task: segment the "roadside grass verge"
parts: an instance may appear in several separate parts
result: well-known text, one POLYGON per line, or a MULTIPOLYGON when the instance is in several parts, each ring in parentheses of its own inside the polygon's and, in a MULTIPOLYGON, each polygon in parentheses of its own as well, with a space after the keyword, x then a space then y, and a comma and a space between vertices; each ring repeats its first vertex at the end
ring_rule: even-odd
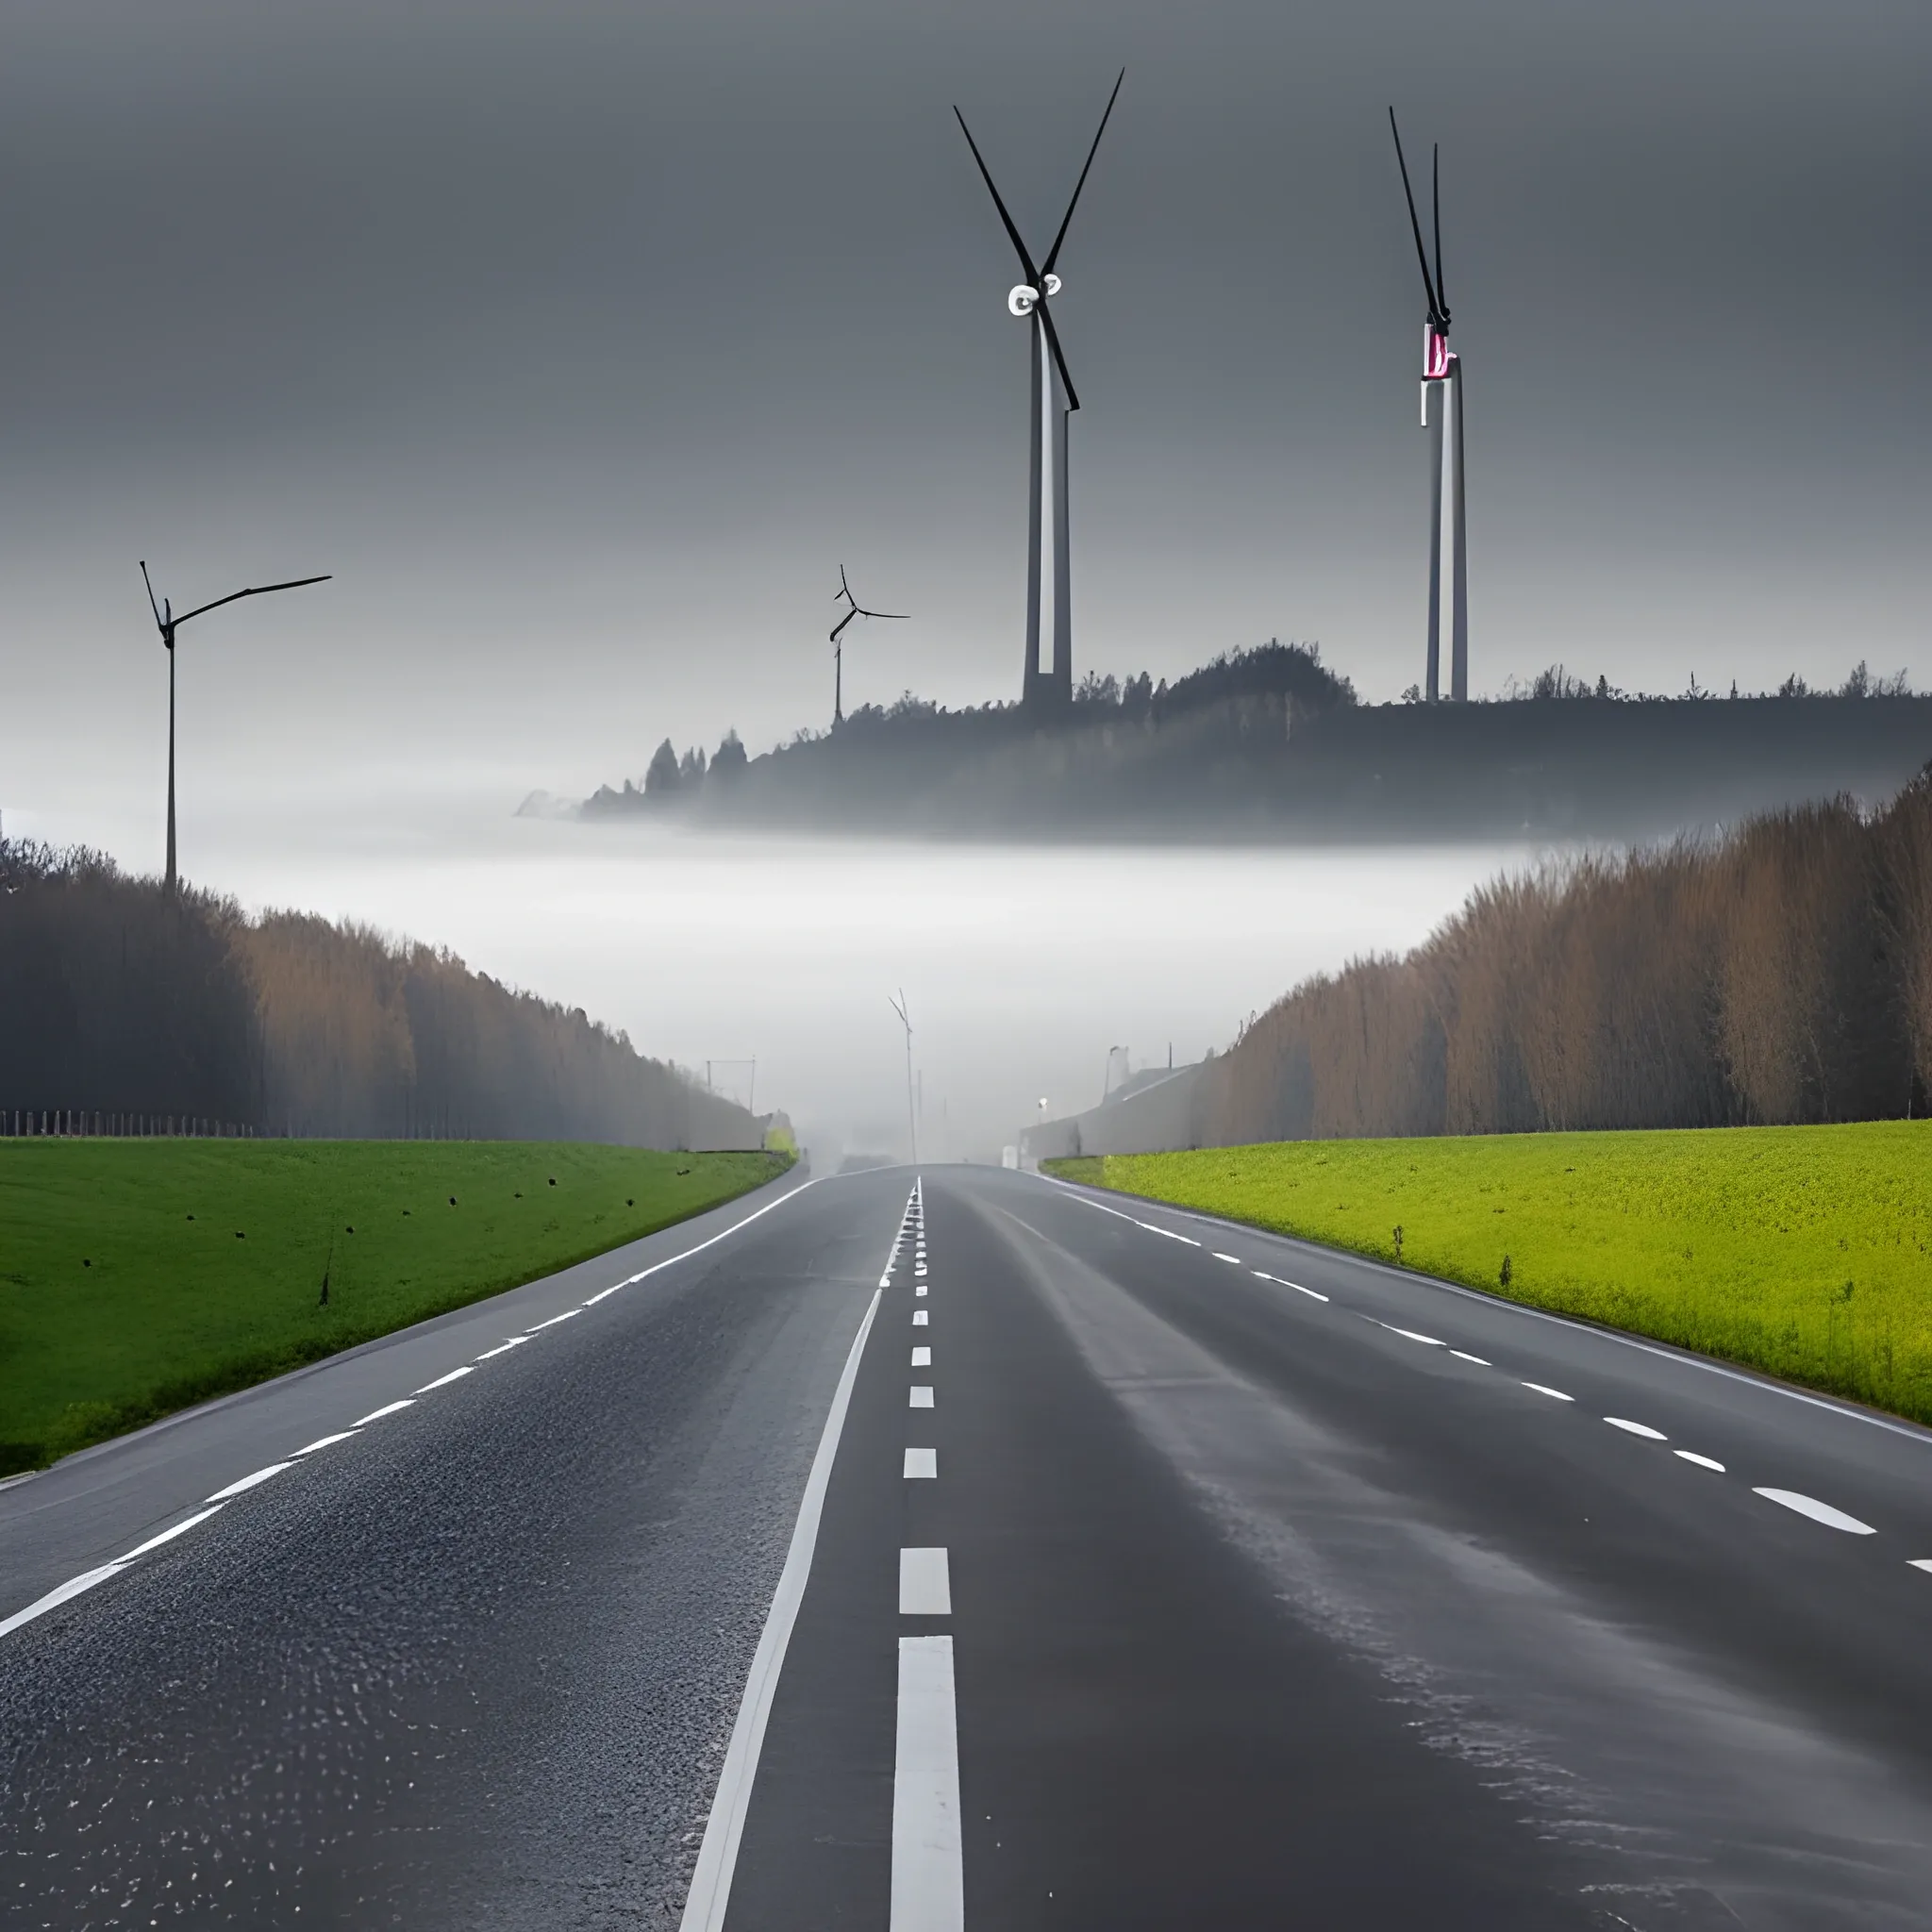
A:
POLYGON ((1834 1125, 1312 1141, 1046 1162, 1058 1175, 1219 1215, 1356 1252, 1540 1307, 1666 1341, 1932 1424, 1932 1122, 1882 1122, 1834 1125))
POLYGON ((791 1158, 759 1153, 688 1155, 579 1143, 70 1140, 0 1140, 0 1475, 42 1465, 85 1445, 583 1260, 726 1201, 786 1171, 791 1158))

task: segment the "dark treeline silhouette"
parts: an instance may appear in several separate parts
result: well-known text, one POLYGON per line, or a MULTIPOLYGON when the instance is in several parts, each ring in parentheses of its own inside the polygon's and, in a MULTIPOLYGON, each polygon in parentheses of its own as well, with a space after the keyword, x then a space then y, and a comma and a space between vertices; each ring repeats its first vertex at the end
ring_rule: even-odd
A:
POLYGON ((1923 1114, 1932 1091, 1932 766, 1881 812, 1866 816, 1846 799, 1772 813, 1718 839, 1550 867, 1485 887, 1424 945, 1404 958, 1374 958, 1297 987, 1203 1071, 1198 1120, 1212 1145, 1291 1139, 1825 1122, 1923 1114))
POLYGON ((638 1056, 625 1036, 475 973, 448 953, 290 911, 249 920, 231 903, 188 889, 170 896, 156 880, 126 876, 103 854, 0 841, 0 1113, 75 1111, 124 1131, 159 1119, 241 1125, 258 1133, 359 1138, 566 1139, 663 1147, 758 1146, 760 1130, 749 1112, 699 1090, 679 1069, 638 1056))
POLYGON ((907 694, 890 707, 862 706, 829 732, 808 732, 755 759, 732 733, 714 757, 660 743, 641 784, 602 790, 581 808, 589 819, 652 813, 702 824, 822 827, 929 836, 1383 840, 1584 837, 1637 840, 1846 791, 1867 799, 1890 796, 1932 755, 1932 702, 1859 666, 1836 692, 1814 693, 1791 677, 1774 694, 1720 698, 1695 685, 1677 698, 1630 693, 1554 666, 1493 703, 1367 706, 1320 660, 1319 647, 1274 642, 1224 656, 1172 685, 1089 673, 1069 706, 951 710, 907 694))

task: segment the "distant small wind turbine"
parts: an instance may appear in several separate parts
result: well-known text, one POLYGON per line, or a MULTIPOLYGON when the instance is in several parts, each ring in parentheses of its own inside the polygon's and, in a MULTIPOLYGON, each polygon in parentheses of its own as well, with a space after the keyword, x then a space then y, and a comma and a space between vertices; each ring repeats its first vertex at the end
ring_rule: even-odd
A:
POLYGON ((854 619, 859 617, 905 622, 911 614, 878 612, 859 606, 850 590, 842 563, 840 567, 841 590, 834 597, 835 603, 843 601, 850 607, 829 634, 835 656, 835 705, 834 726, 842 722, 842 649, 841 633, 854 619))
POLYGON ((917 1112, 912 1064, 912 1029, 903 987, 895 999, 889 995, 889 1002, 905 1029, 908 1110, 912 1163, 916 1166, 918 1161, 917 1143, 917 1112))
POLYGON ((204 613, 241 599, 329 581, 332 574, 240 590, 175 617, 170 600, 156 601, 144 559, 140 566, 160 638, 169 655, 169 724, 165 892, 172 896, 177 889, 175 802, 175 632, 180 625, 204 613))

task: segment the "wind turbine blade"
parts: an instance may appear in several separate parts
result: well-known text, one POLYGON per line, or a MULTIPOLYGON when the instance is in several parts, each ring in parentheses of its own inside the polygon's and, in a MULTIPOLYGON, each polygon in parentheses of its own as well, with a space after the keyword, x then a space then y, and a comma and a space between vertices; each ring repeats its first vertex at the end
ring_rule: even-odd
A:
POLYGON ((909 618, 910 613, 887 613, 874 611, 861 608, 858 613, 868 618, 902 621, 909 618))
POLYGON ((1440 144, 1436 143, 1432 152, 1432 218, 1435 258, 1435 289, 1437 303, 1444 326, 1448 324, 1450 311, 1447 304, 1441 259, 1441 227, 1440 210, 1440 144))
POLYGON ((317 576, 243 589, 197 608, 174 620, 176 625, 212 609, 243 598, 303 587, 330 580, 333 574, 325 574, 317 576))
POLYGON ((836 644, 842 631, 859 613, 856 608, 843 616, 830 633, 828 641, 836 644))
POLYGON ((1048 304, 1043 297, 1036 310, 1046 334, 1047 341, 1067 397, 1069 411, 1079 410, 1080 404, 1063 356, 1048 304))
POLYGON ((1426 252, 1422 235, 1392 106, 1389 109, 1391 132, 1393 136, 1419 261, 1428 297, 1430 320, 1440 325, 1442 320, 1441 307, 1431 276, 1426 252))
POLYGON ((150 601, 151 608, 158 629, 165 634, 165 626, 159 607, 155 599, 145 562, 142 559, 140 566, 150 601))
POLYGON ((959 109, 955 106, 955 112, 984 180, 994 201, 1003 224, 1021 261, 1028 285, 1040 289, 1041 279, 1011 218, 959 109))
POLYGON ((1058 234, 1041 268, 1041 275, 1052 273, 1091 165, 1124 77, 1124 68, 1123 68, 1112 92, 1058 234))

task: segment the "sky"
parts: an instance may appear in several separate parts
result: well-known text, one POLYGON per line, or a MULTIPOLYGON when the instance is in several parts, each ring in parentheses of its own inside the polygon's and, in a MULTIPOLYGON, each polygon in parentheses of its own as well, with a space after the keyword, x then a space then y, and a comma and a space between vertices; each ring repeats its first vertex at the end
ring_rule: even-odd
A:
POLYGON ((1389 700, 1421 675, 1428 476, 1416 400, 1423 296, 1384 118, 1392 101, 1415 157, 1442 142, 1446 278, 1467 391, 1473 687, 1491 693, 1554 661, 1636 689, 1840 681, 1857 660, 1932 684, 1924 318, 1932 14, 1920 0, 1211 0, 578 4, 0 0, 0 803, 8 829, 105 843, 139 870, 160 864, 167 676, 135 565, 182 608, 248 583, 331 571, 330 584, 209 615, 181 634, 182 863, 206 883, 308 904, 301 855, 274 887, 208 870, 259 824, 366 823, 429 857, 455 815, 497 820, 538 787, 567 796, 641 774, 658 740, 767 746, 828 717, 835 575, 911 623, 848 632, 847 702, 915 691, 955 705, 1017 694, 1023 622, 1026 330, 1005 308, 1017 269, 949 109, 962 107, 1024 230, 1051 234, 1117 71, 1127 78, 1064 253, 1056 314, 1084 404, 1073 435, 1074 669, 1168 675, 1269 636, 1315 641, 1367 699, 1389 700))

